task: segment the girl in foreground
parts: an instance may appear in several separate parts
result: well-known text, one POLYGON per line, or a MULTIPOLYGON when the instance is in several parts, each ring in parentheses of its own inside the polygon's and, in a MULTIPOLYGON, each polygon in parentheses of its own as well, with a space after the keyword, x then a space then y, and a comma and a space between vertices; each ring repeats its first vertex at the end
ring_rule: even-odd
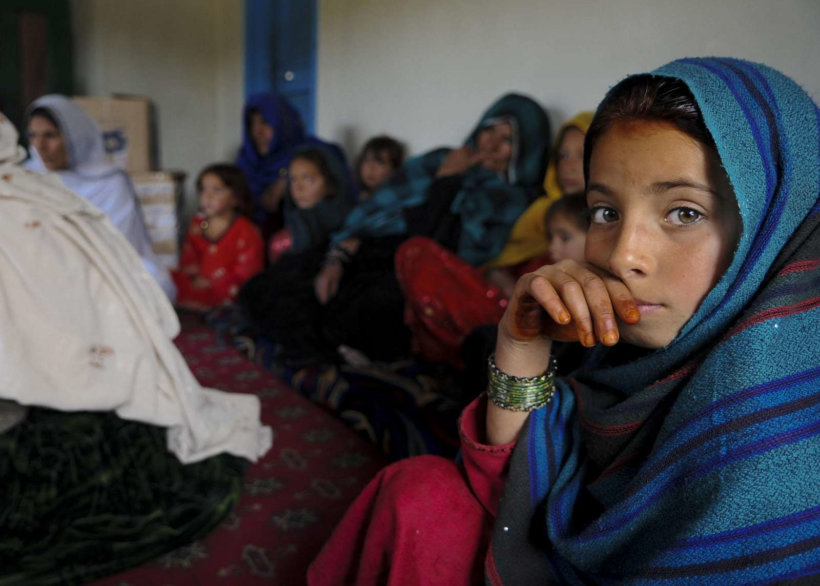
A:
POLYGON ((680 59, 650 74, 628 78, 607 94, 586 137, 585 169, 592 222, 586 244, 586 263, 564 261, 521 277, 501 323, 487 393, 465 409, 461 422, 463 456, 460 465, 430 457, 409 460, 385 469, 356 501, 310 570, 310 583, 542 584, 547 583, 738 583, 811 580, 820 570, 820 498, 816 463, 820 445, 820 347, 814 338, 820 324, 820 204, 818 108, 798 85, 770 68, 736 59, 680 59), (551 341, 577 340, 592 349, 583 368, 565 379, 552 379, 551 341))

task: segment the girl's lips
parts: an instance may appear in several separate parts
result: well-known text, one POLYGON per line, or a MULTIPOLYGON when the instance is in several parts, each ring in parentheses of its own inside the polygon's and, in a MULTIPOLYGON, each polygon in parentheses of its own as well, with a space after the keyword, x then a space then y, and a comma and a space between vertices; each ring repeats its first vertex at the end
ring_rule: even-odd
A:
POLYGON ((647 314, 658 310, 662 308, 662 305, 658 304, 641 301, 636 302, 639 312, 643 315, 647 314))

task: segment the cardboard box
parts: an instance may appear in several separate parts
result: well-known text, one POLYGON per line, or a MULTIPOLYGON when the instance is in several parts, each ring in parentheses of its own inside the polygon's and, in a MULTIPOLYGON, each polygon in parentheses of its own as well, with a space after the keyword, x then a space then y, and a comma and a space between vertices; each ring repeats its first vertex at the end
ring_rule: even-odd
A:
POLYGON ((186 173, 177 171, 155 171, 153 172, 133 172, 129 174, 139 202, 153 250, 165 268, 170 269, 177 268, 179 252, 179 207, 182 201, 186 173))
POLYGON ((74 96, 73 100, 86 110, 102 129, 105 147, 112 164, 128 172, 141 172, 150 171, 156 168, 156 144, 153 131, 153 123, 151 103, 147 98, 136 96, 113 95, 109 97, 74 96))

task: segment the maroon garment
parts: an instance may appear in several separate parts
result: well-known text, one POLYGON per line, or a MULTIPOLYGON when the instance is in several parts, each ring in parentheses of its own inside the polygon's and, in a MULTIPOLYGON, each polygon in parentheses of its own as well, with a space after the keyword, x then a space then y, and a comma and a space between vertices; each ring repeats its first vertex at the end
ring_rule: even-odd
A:
MULTIPOLYGON (((501 289, 485 278, 481 270, 470 265, 455 254, 430 239, 418 236, 409 239, 400 246, 395 257, 396 274, 405 299, 404 320, 413 335, 412 352, 430 362, 444 362, 459 368, 463 367, 461 346, 467 336, 480 326, 498 324, 509 302, 501 289)), ((545 257, 536 257, 518 265, 502 268, 516 279, 527 272, 531 272, 550 261, 545 257)))
POLYGON ((480 270, 471 266, 456 255, 429 239, 421 237, 413 237, 400 246, 395 256, 396 275, 405 297, 405 323, 413 334, 413 353, 433 362, 445 362, 461 368, 460 347, 467 335, 480 325, 493 325, 498 323, 507 305, 507 301, 499 288, 486 280, 480 270))
POLYGON ((172 273, 178 291, 176 300, 179 305, 203 310, 212 308, 234 299, 239 288, 244 282, 262 270, 264 263, 264 245, 257 227, 244 217, 237 217, 225 233, 216 241, 209 240, 204 235, 202 226, 205 220, 203 215, 197 213, 192 220, 186 233, 180 258, 180 269, 172 273), (209 288, 199 289, 193 287, 193 278, 198 275, 208 279, 211 283, 209 288))
POLYGON ((462 460, 458 463, 436 456, 419 456, 402 461, 382 470, 368 485, 350 507, 308 572, 308 583, 312 586, 351 584, 362 586, 381 584, 396 585, 454 585, 483 583, 485 557, 514 445, 492 446, 482 444, 477 440, 485 434, 486 398, 482 395, 465 408, 460 421, 462 460))

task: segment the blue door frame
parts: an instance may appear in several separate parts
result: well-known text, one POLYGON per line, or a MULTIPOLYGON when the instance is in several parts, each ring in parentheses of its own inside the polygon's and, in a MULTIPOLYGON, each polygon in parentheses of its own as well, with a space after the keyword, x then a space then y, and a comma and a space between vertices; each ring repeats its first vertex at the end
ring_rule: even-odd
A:
POLYGON ((245 97, 260 92, 274 91, 288 98, 299 111, 309 132, 315 132, 317 29, 317 0, 245 0, 245 97))

